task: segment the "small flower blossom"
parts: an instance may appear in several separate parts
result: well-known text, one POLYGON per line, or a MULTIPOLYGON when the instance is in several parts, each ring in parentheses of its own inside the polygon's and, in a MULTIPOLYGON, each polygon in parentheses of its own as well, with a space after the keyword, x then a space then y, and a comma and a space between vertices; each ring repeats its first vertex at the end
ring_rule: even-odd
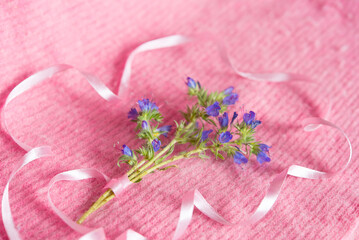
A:
POLYGON ((162 135, 165 135, 163 136, 168 137, 168 132, 171 131, 172 126, 170 125, 165 125, 167 126, 163 126, 157 129, 158 132, 163 132, 162 135))
POLYGON ((153 102, 152 102, 148 99, 142 99, 144 100, 139 100, 138 103, 141 110, 141 111, 145 111, 158 110, 158 109, 157 105, 153 102))
POLYGON ((234 121, 238 116, 237 112, 234 112, 233 115, 231 122, 231 125, 234 121))
POLYGON ((256 121, 252 122, 251 126, 253 130, 254 129, 259 125, 262 123, 261 122, 260 120, 254 120, 256 121))
POLYGON ((132 151, 127 145, 123 145, 122 153, 125 155, 127 155, 131 157, 133 156, 133 152, 132 151))
POLYGON ((233 89, 234 91, 234 86, 233 88, 232 86, 228 88, 223 91, 223 92, 226 96, 232 94, 233 89))
POLYGON ((220 124, 221 129, 222 128, 226 128, 228 127, 229 117, 228 119, 228 114, 229 113, 225 112, 222 117, 219 117, 218 120, 220 124))
POLYGON ((247 124, 245 125, 251 126, 252 129, 256 128, 257 126, 261 124, 261 121, 259 120, 255 120, 255 116, 256 114, 252 111, 248 112, 250 113, 245 113, 243 116, 243 121, 247 124))
POLYGON ((268 158, 268 155, 264 152, 262 151, 258 153, 257 157, 257 161, 261 164, 265 162, 270 162, 271 160, 269 156, 268 158))
POLYGON ((209 130, 207 130, 202 132, 201 141, 202 142, 208 139, 209 135, 213 130, 211 129, 209 130))
POLYGON ((222 143, 226 143, 230 141, 233 137, 229 131, 227 131, 222 133, 221 133, 219 137, 219 141, 222 143))
POLYGON ((229 94, 231 95, 226 96, 223 100, 223 104, 227 105, 231 105, 235 104, 238 100, 239 97, 238 94, 234 93, 229 94))
POLYGON ((234 162, 238 164, 244 163, 242 164, 244 164, 248 162, 248 160, 241 152, 237 151, 236 150, 234 157, 234 162))
POLYGON ((215 117, 219 115, 219 112, 221 108, 218 102, 215 102, 215 103, 206 108, 206 111, 209 116, 213 116, 215 117))
POLYGON ((160 149, 161 143, 162 142, 158 139, 154 139, 152 142, 152 144, 154 152, 156 152, 160 149))
POLYGON ((187 83, 186 83, 189 88, 191 88, 195 89, 197 85, 195 81, 190 77, 187 77, 187 83))
POLYGON ((134 120, 136 120, 139 114, 136 109, 137 108, 131 108, 131 109, 128 113, 128 118, 134 120))
POLYGON ((245 113, 243 116, 243 121, 248 125, 250 125, 255 118, 255 113, 252 111, 248 112, 250 113, 245 113))
POLYGON ((148 122, 146 121, 142 121, 142 122, 141 126, 143 130, 148 130, 149 128, 148 122))
POLYGON ((267 153, 269 153, 269 148, 271 148, 271 147, 265 144, 259 144, 259 148, 262 152, 267 153))

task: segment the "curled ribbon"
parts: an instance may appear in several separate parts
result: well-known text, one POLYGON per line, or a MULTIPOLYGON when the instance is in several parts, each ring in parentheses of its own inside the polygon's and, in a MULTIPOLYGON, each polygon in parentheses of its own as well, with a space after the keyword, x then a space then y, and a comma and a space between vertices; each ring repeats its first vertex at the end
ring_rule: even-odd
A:
POLYGON ((33 148, 22 142, 14 136, 8 128, 6 118, 5 111, 9 103, 17 97, 23 93, 29 90, 38 84, 50 78, 55 74, 61 72, 71 69, 75 69, 76 70, 85 77, 88 82, 95 90, 101 97, 110 102, 119 101, 119 97, 106 87, 98 78, 91 74, 81 71, 76 68, 66 64, 59 64, 40 71, 32 75, 24 80, 13 89, 8 96, 2 109, 2 113, 1 120, 3 126, 5 130, 14 141, 22 148, 26 151, 29 151, 33 148))
POLYGON ((199 192, 198 189, 185 195, 182 204, 180 216, 173 239, 174 240, 180 239, 182 237, 192 218, 193 207, 195 206, 204 214, 213 220, 224 225, 232 225, 243 226, 246 224, 254 224, 263 218, 270 210, 273 206, 279 195, 286 178, 288 175, 301 178, 310 179, 318 179, 331 177, 345 170, 351 161, 352 157, 352 146, 348 137, 344 131, 332 123, 320 118, 308 118, 303 121, 304 129, 306 131, 314 131, 317 127, 318 124, 329 126, 339 131, 346 139, 349 146, 349 157, 344 167, 336 173, 327 173, 296 165, 292 165, 277 175, 271 183, 266 194, 253 214, 246 220, 241 221, 239 224, 234 224, 229 222, 216 212, 213 208, 204 198, 199 192))
POLYGON ((6 231, 10 239, 21 239, 20 235, 15 226, 12 216, 9 197, 9 186, 13 178, 17 172, 21 170, 24 166, 31 162, 40 158, 52 156, 53 154, 50 147, 46 146, 34 148, 24 155, 15 168, 15 170, 11 174, 7 183, 4 190, 2 198, 2 208, 1 210, 3 223, 6 231))
POLYGON ((79 224, 72 220, 65 214, 57 208, 51 200, 50 191, 52 187, 56 182, 65 180, 68 181, 76 181, 88 179, 93 178, 102 178, 108 182, 110 178, 106 176, 106 175, 99 171, 95 169, 75 169, 77 170, 73 170, 60 173, 54 176, 50 181, 47 195, 50 206, 53 211, 70 227, 77 232, 84 234, 85 234, 94 230, 92 229, 79 224))
MULTIPOLYGON (((24 166, 28 163, 39 158, 52 155, 49 145, 37 148, 33 148, 17 139, 9 130, 7 124, 5 114, 5 109, 12 100, 31 88, 49 78, 54 74, 60 72, 70 69, 74 69, 80 72, 97 93, 104 99, 113 103, 121 99, 110 90, 96 77, 91 74, 79 70, 71 66, 65 64, 61 64, 45 69, 34 74, 23 81, 12 90, 7 98, 2 110, 1 120, 6 131, 15 142, 21 147, 28 152, 23 158, 19 165, 11 175, 5 188, 2 200, 2 216, 6 231, 10 239, 21 239, 19 234, 14 226, 9 201, 8 187, 14 175, 24 166)), ((272 207, 279 195, 282 186, 285 180, 288 175, 310 179, 318 179, 330 177, 338 173, 326 173, 295 165, 293 165, 278 174, 272 182, 265 196, 254 213, 249 218, 247 223, 255 223, 264 217, 272 207)), ((216 212, 212 206, 204 199, 197 189, 185 195, 182 204, 179 220, 174 234, 173 239, 180 239, 189 225, 192 218, 193 210, 195 206, 203 213, 213 220, 226 225, 235 225, 226 220, 216 212)), ((132 63, 134 58, 138 53, 156 49, 178 46, 187 43, 196 39, 180 35, 173 35, 144 43, 139 46, 131 53, 126 61, 118 92, 120 96, 128 85, 130 79, 132 63)), ((306 81, 307 79, 300 75, 285 73, 255 73, 243 72, 237 69, 229 57, 224 45, 217 41, 217 45, 220 53, 225 62, 241 77, 256 81, 269 82, 306 81)), ((103 228, 91 229, 78 224, 73 221, 53 205, 50 196, 50 192, 48 192, 48 199, 51 207, 56 214, 68 225, 76 231, 83 234, 80 240, 106 239, 103 228)), ((63 180, 68 180, 75 181, 90 178, 103 178, 108 182, 108 177, 102 173, 94 169, 78 169, 57 174, 50 182, 49 191, 55 182, 63 180)), ((327 121, 319 118, 312 118, 305 120, 306 127, 304 131, 312 131, 316 129, 321 125, 326 125, 334 128, 340 131, 345 137, 349 145, 350 155, 346 165, 340 172, 344 170, 350 162, 352 157, 352 147, 349 139, 342 129, 327 121)), ((124 179, 110 181, 107 186, 115 191, 118 198, 121 192, 129 185, 128 178, 124 179)), ((132 230, 128 230, 116 239, 138 240, 147 239, 132 230)))

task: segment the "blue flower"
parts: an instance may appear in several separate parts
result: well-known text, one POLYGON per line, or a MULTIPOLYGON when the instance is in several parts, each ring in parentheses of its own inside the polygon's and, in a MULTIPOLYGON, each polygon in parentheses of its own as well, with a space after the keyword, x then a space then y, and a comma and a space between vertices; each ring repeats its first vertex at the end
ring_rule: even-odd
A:
POLYGON ((252 111, 248 112, 250 113, 245 113, 243 116, 243 121, 248 125, 250 125, 255 118, 255 113, 252 111))
POLYGON ((253 129, 255 129, 259 124, 260 126, 261 122, 260 120, 256 120, 252 122, 251 127, 253 129))
POLYGON ((165 125, 167 126, 163 126, 157 129, 158 132, 163 132, 162 134, 166 137, 168 137, 168 132, 171 131, 172 126, 170 125, 165 125))
POLYGON ((232 138, 233 137, 229 131, 228 131, 221 133, 219 137, 219 141, 222 143, 226 143, 230 141, 232 138))
POLYGON ((265 162, 270 162, 271 160, 265 152, 262 151, 258 153, 257 157, 257 161, 261 164, 265 162))
POLYGON ((136 109, 137 108, 131 108, 131 109, 128 113, 128 118, 134 120, 136 120, 139 114, 136 109))
POLYGON ((189 88, 191 88, 195 89, 197 85, 195 81, 190 77, 187 77, 187 83, 186 83, 189 88))
POLYGON ((152 144, 154 152, 156 152, 160 149, 161 143, 162 142, 158 139, 154 139, 152 142, 152 144))
POLYGON ((242 164, 244 164, 248 162, 248 160, 241 152, 237 151, 236 150, 234 157, 234 162, 238 164, 244 163, 242 164))
POLYGON ((142 122, 141 126, 143 130, 148 130, 149 128, 148 122, 146 121, 142 121, 142 122))
POLYGON ((231 105, 235 104, 239 97, 238 94, 234 93, 229 94, 231 95, 226 96, 223 100, 223 104, 227 105, 231 105))
POLYGON ((222 128, 226 128, 228 127, 229 117, 228 119, 228 114, 229 113, 225 112, 222 117, 219 117, 218 120, 220 124, 221 129, 222 128))
POLYGON ((247 124, 245 125, 251 126, 252 129, 255 129, 259 124, 260 126, 261 122, 260 120, 255 120, 255 116, 256 114, 252 111, 248 112, 250 113, 245 113, 243 116, 243 121, 247 124))
POLYGON ((206 108, 206 111, 209 116, 213 116, 215 117, 219 115, 219 112, 221 108, 218 102, 215 102, 215 103, 206 108))
POLYGON ((259 144, 259 148, 262 152, 267 153, 269 153, 269 148, 271 148, 271 147, 265 144, 259 144))
POLYGON ((132 151, 127 145, 123 145, 122 153, 125 155, 127 155, 131 157, 133 156, 133 152, 132 151))
POLYGON ((235 112, 234 111, 233 116, 231 121, 231 125, 234 121, 238 116, 239 115, 235 112))
POLYGON ((233 88, 232 86, 228 88, 223 91, 223 92, 226 96, 232 94, 233 89, 234 91, 234 86, 233 88))
POLYGON ((211 129, 209 130, 203 131, 202 134, 201 138, 201 142, 206 141, 204 140, 208 139, 209 135, 213 130, 211 129))
POLYGON ((139 100, 138 103, 141 110, 141 111, 145 111, 158 110, 158 108, 154 102, 152 102, 148 99, 142 99, 144 100, 139 100))

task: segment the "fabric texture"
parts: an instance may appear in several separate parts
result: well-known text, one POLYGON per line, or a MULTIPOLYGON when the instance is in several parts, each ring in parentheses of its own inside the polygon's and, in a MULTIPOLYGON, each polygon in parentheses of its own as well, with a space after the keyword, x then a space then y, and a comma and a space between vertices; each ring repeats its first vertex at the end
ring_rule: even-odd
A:
MULTIPOLYGON (((87 226, 104 226, 109 240, 130 228, 151 239, 170 239, 176 227, 182 196, 186 192, 197 187, 204 196, 227 220, 238 223, 255 210, 275 175, 293 163, 323 171, 339 170, 347 160, 348 148, 343 137, 333 130, 326 128, 306 134, 299 125, 302 118, 313 116, 324 116, 332 102, 329 119, 347 132, 354 146, 353 162, 343 174, 327 180, 305 180, 289 176, 272 211, 260 223, 242 228, 221 225, 212 221, 195 209, 193 220, 183 239, 340 239, 355 226, 355 221, 359 216, 359 178, 357 157, 359 124, 358 35, 358 1, 343 1, 273 1, 164 1, 55 1, 8 1, 0 4, 0 101, 2 105, 13 87, 31 74, 55 64, 66 63, 96 75, 114 91, 118 88, 126 56, 138 45, 146 41, 173 34, 196 35, 209 32, 224 41, 236 66, 244 71, 255 72, 289 72, 303 74, 314 80, 310 83, 301 82, 289 84, 259 83, 240 78, 221 60, 213 41, 200 41, 177 47, 143 53, 136 57, 128 93, 121 108, 112 106, 98 96, 76 71, 61 73, 11 103, 7 117, 11 131, 30 146, 51 145, 57 155, 53 158, 43 159, 31 164, 18 173, 10 187, 10 201, 16 226, 25 239, 75 239, 80 237, 51 212, 46 199, 47 184, 52 177, 62 171, 88 167, 95 168, 113 177, 119 177, 128 170, 127 166, 117 167, 116 162, 120 152, 112 146, 118 142, 133 147, 141 145, 135 138, 134 124, 127 120, 127 113, 139 98, 148 97, 155 100, 165 117, 164 124, 170 124, 182 118, 178 112, 193 101, 186 96, 185 77, 190 76, 212 91, 232 86, 240 93, 240 102, 230 110, 237 110, 242 106, 248 110, 254 110, 263 124, 258 127, 257 137, 272 146, 271 151, 272 162, 260 166, 253 158, 246 166, 235 165, 232 159, 222 160, 212 158, 207 160, 191 159, 178 162, 179 168, 153 174, 128 189, 128 194, 119 200, 113 200, 85 222, 87 226)), ((76 219, 101 195, 104 182, 90 180, 77 183, 61 182, 53 187, 52 197, 57 207, 65 211, 71 218, 76 219)), ((0 135, 0 167, 1 171, 0 188, 2 193, 9 175, 24 152, 2 131, 0 135)), ((0 223, 0 238, 7 239, 4 227, 0 223)))

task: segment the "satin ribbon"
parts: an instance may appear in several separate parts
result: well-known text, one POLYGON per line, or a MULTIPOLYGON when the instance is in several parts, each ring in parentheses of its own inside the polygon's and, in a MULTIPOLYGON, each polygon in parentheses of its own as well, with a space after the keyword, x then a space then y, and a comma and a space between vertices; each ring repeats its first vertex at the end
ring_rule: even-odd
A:
MULTIPOLYGON (((95 169, 77 169, 60 173, 54 176, 50 181, 48 189, 48 199, 51 208, 61 220, 65 223, 75 231, 83 235, 79 240, 105 240, 106 236, 103 228, 89 228, 79 224, 71 219, 65 214, 57 208, 52 201, 50 194, 50 190, 55 183, 59 181, 78 181, 92 178, 105 180, 107 183, 104 188, 108 189, 109 187, 113 191, 116 197, 120 197, 120 195, 132 182, 128 178, 126 174, 121 177, 117 179, 111 179, 102 172, 95 169)), ((146 238, 141 235, 133 230, 129 229, 119 236, 116 240, 122 240, 131 239, 142 240, 146 238)))
POLYGON ((80 234, 85 234, 94 230, 93 228, 89 228, 79 224, 72 220, 65 214, 57 208, 56 207, 52 201, 50 194, 50 191, 52 187, 56 182, 65 180, 68 181, 76 181, 88 179, 93 178, 97 178, 95 179, 101 178, 105 180, 107 182, 109 181, 109 177, 108 177, 103 173, 95 169, 75 169, 77 170, 73 170, 60 173, 53 177, 50 181, 47 194, 48 200, 49 203, 51 208, 57 215, 59 217, 70 227, 77 232, 82 233, 80 234))
POLYGON ((93 75, 86 72, 81 71, 76 68, 66 64, 59 64, 40 71, 32 75, 24 80, 13 89, 8 96, 2 109, 2 113, 1 120, 3 126, 5 130, 14 141, 22 148, 26 151, 31 151, 32 147, 22 142, 12 134, 8 127, 6 119, 6 109, 10 102, 23 93, 33 88, 33 87, 50 78, 55 74, 61 72, 71 69, 77 70, 81 75, 83 75, 88 82, 101 97, 108 101, 113 102, 117 102, 121 99, 116 95, 101 82, 98 78, 93 75))
POLYGON ((125 65, 121 79, 121 84, 118 91, 118 96, 122 95, 129 84, 131 73, 132 63, 136 55, 142 52, 159 49, 178 46, 192 42, 201 40, 202 41, 206 41, 210 39, 215 42, 220 55, 224 62, 229 65, 236 74, 244 78, 255 81, 266 82, 273 82, 275 83, 291 81, 304 81, 311 82, 311 80, 304 76, 299 74, 277 72, 275 73, 260 73, 244 72, 239 70, 234 64, 229 55, 224 43, 219 39, 213 35, 206 34, 202 34, 195 37, 190 37, 183 35, 173 35, 149 41, 142 44, 135 48, 130 54, 125 63, 125 65))
POLYGON ((112 179, 106 184, 105 188, 111 188, 111 189, 114 193, 116 197, 119 197, 122 192, 130 185, 133 183, 129 180, 127 175, 125 174, 120 178, 116 179, 112 179))
POLYGON ((16 166, 14 170, 11 174, 7 183, 4 190, 2 198, 2 218, 5 229, 8 235, 9 239, 14 240, 21 239, 20 235, 15 226, 12 215, 11 210, 9 196, 9 186, 15 174, 19 171, 25 166, 31 162, 40 158, 49 157, 53 155, 50 147, 46 146, 34 148, 24 155, 16 166))
MULTIPOLYGON (((49 155, 43 154, 35 149, 51 149, 47 146, 33 149, 31 147, 17 139, 9 130, 6 122, 5 109, 12 100, 31 88, 49 78, 54 74, 60 72, 70 69, 78 70, 99 95, 110 102, 119 102, 120 98, 105 86, 99 79, 92 75, 65 64, 61 64, 42 70, 27 78, 13 89, 6 100, 2 110, 1 120, 6 131, 17 144, 29 153, 24 156, 25 160, 30 152, 33 160, 49 155)), ((305 178, 314 179, 329 177, 333 175, 333 173, 320 172, 315 170, 295 165, 293 165, 279 174, 272 182, 266 195, 255 212, 248 220, 252 223, 259 221, 270 210, 277 198, 287 175, 305 178)), ((194 205, 202 212, 212 219, 223 224, 230 225, 232 224, 219 215, 208 203, 198 191, 194 190, 192 193, 186 194, 182 204, 180 218, 174 235, 174 239, 178 239, 183 235, 191 220, 194 205)), ((140 45, 131 53, 126 61, 119 90, 119 94, 123 93, 129 83, 132 63, 136 54, 151 50, 182 45, 196 39, 180 35, 171 36, 150 41, 140 45)), ((229 64, 236 74, 244 78, 256 81, 269 82, 282 82, 307 80, 301 75, 285 73, 255 73, 243 72, 237 69, 229 57, 224 45, 219 41, 217 43, 219 51, 223 59, 229 64)), ((10 239, 20 239, 20 236, 16 230, 12 219, 10 205, 8 204, 8 186, 14 174, 21 169, 22 164, 20 168, 16 168, 10 178, 3 194, 2 209, 3 222, 10 239)), ((100 239, 100 235, 105 239, 104 232, 101 228, 93 230, 82 226, 78 228, 71 219, 69 219, 53 205, 51 199, 48 194, 50 204, 56 214, 64 220, 71 227, 82 233, 86 233, 83 239, 100 239)), ((322 124, 330 126, 340 130, 347 140, 350 148, 350 157, 345 167, 347 167, 351 159, 352 153, 352 149, 351 144, 346 134, 339 128, 333 124, 322 119, 314 118, 311 126, 306 130, 313 130, 322 124)), ((120 236, 123 239, 144 239, 144 237, 130 229, 120 236)), ((57 180, 51 181, 50 188, 56 181, 65 180, 77 181, 82 177, 76 178, 70 177, 66 174, 60 173, 57 180)), ((102 173, 98 172, 92 175, 89 171, 87 177, 101 177, 102 173)), ((91 171, 98 171, 94 169, 87 169, 91 171)), ((113 188, 117 188, 114 184, 113 188)))

